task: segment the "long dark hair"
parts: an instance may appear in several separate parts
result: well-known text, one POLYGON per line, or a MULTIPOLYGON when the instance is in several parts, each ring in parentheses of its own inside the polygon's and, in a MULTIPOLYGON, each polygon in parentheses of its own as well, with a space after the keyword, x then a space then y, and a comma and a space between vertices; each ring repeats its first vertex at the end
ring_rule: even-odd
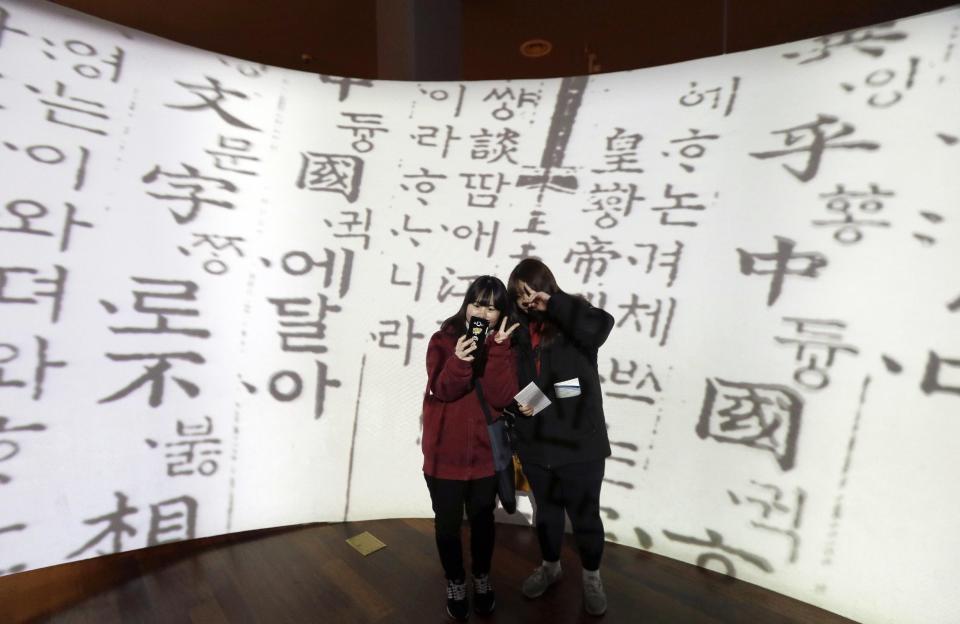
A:
POLYGON ((532 320, 542 321, 542 339, 544 344, 548 344, 557 333, 558 327, 547 318, 534 314, 525 314, 516 303, 520 295, 519 281, 524 281, 532 290, 552 295, 561 291, 552 272, 540 259, 530 257, 522 260, 518 263, 509 276, 507 290, 509 299, 514 308, 518 317, 527 321, 532 320))
MULTIPOLYGON (((491 327, 490 331, 497 331, 502 320, 506 318, 508 327, 512 322, 512 308, 507 293, 507 289, 501 280, 491 275, 484 275, 478 277, 471 283, 466 292, 460 308, 457 313, 443 321, 440 330, 458 335, 465 334, 467 321, 466 314, 467 306, 471 303, 478 302, 486 304, 492 304, 501 314, 501 318, 496 327, 491 327)), ((473 361, 474 376, 481 376, 486 360, 486 350, 480 350, 480 356, 473 361)))

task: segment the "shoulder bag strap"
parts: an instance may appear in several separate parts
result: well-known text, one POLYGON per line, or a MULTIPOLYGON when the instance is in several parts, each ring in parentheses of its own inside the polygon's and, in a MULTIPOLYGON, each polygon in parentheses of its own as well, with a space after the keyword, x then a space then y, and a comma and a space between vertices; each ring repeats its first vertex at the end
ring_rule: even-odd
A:
POLYGON ((483 411, 488 425, 493 424, 493 420, 491 416, 489 407, 484 397, 480 381, 477 379, 475 383, 475 389, 481 408, 483 411))

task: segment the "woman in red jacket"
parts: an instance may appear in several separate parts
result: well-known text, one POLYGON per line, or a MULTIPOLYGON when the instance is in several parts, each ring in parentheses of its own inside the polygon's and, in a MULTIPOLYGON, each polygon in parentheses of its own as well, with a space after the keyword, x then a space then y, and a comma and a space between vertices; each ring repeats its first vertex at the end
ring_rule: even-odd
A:
POLYGON ((478 385, 493 417, 497 418, 517 392, 517 377, 510 336, 518 324, 507 327, 508 298, 504 283, 492 276, 481 276, 470 285, 459 311, 445 321, 429 342, 426 361, 428 381, 423 408, 423 470, 435 514, 436 543, 447 581, 447 611, 450 616, 461 621, 467 620, 469 610, 460 535, 464 506, 469 517, 471 538, 471 565, 474 589, 474 608, 480 615, 492 612, 495 605, 494 593, 489 577, 494 541, 495 473, 485 414, 477 390, 478 385), (470 317, 478 317, 489 322, 489 329, 479 344, 467 335, 470 317))

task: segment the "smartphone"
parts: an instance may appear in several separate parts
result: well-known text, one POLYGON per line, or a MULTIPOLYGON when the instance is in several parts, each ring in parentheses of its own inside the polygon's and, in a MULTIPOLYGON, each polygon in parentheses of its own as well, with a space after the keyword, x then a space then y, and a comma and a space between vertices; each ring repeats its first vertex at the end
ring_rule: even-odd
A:
POLYGON ((489 324, 488 320, 474 316, 470 318, 468 326, 468 336, 474 340, 478 347, 482 347, 483 343, 489 324))

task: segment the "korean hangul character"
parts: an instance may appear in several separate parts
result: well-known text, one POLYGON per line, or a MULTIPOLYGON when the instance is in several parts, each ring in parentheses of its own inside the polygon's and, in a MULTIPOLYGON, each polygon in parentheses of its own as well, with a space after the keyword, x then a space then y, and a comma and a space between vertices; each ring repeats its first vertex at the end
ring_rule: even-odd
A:
MULTIPOLYGON (((419 133, 409 135, 416 141, 417 145, 431 147, 439 147, 438 137, 441 135, 441 128, 437 126, 418 126, 419 133)), ((445 125, 443 131, 442 146, 441 158, 446 158, 449 152, 449 148, 452 141, 462 140, 462 137, 454 134, 452 125, 445 125)))
MULTIPOLYGON (((17 425, 12 425, 10 417, 4 416, 0 416, 0 463, 6 462, 19 454, 21 437, 22 432, 38 432, 46 430, 46 426, 40 423, 36 423, 17 425), (13 434, 17 434, 15 440, 13 434)), ((12 481, 12 477, 4 473, 0 473, 0 485, 4 485, 12 481)), ((0 533, 4 530, 0 528, 0 533)))
MULTIPOLYGON (((371 209, 367 208, 364 214, 364 218, 360 219, 361 213, 354 211, 341 211, 341 215, 347 216, 349 220, 339 222, 335 225, 345 226, 348 233, 334 233, 333 237, 340 238, 351 238, 358 237, 363 239, 363 250, 368 249, 370 236, 366 233, 370 230, 370 222, 372 213, 371 209), (362 225, 361 229, 357 234, 352 231, 362 225)), ((324 223, 329 227, 333 228, 334 224, 330 220, 324 219, 324 223)))
MULTIPOLYGON (((240 244, 245 241, 244 237, 201 233, 191 233, 194 240, 191 249, 209 247, 212 257, 204 261, 203 266, 204 271, 212 275, 222 275, 228 272, 230 267, 225 260, 220 259, 220 252, 231 250, 240 258, 245 257, 240 244)), ((179 245, 178 249, 184 256, 192 256, 191 251, 179 245)))
POLYGON ((697 193, 674 193, 673 189, 673 185, 668 183, 665 188, 664 195, 664 199, 674 199, 674 204, 665 206, 652 206, 650 210, 657 211, 663 211, 661 215, 660 223, 664 225, 670 225, 694 227, 699 224, 695 221, 670 221, 670 211, 681 210, 687 210, 700 211, 705 210, 705 205, 701 204, 690 204, 684 203, 685 198, 698 198, 697 193))
POLYGON ((621 326, 632 316, 636 332, 641 333, 644 329, 637 311, 644 310, 643 315, 650 318, 648 325, 649 331, 648 336, 655 339, 659 336, 659 346, 664 346, 667 341, 677 301, 671 297, 668 304, 667 318, 661 328, 661 316, 664 300, 657 298, 654 303, 640 303, 636 294, 631 294, 631 302, 617 307, 628 310, 617 323, 617 327, 621 326))
MULTIPOLYGON (((324 248, 324 259, 318 260, 305 251, 294 250, 286 253, 282 258, 281 265, 284 271, 289 275, 300 276, 311 273, 315 268, 323 269, 323 288, 329 288, 333 281, 336 265, 336 253, 332 250, 324 248)), ((342 248, 343 258, 339 264, 341 271, 338 294, 341 299, 349 292, 354 258, 354 251, 342 248)))
POLYGON ((192 475, 197 472, 204 476, 212 476, 218 469, 218 462, 214 457, 222 453, 220 446, 223 441, 219 438, 203 437, 213 434, 213 422, 209 416, 204 416, 206 423, 201 425, 190 425, 181 420, 177 420, 177 434, 182 439, 164 444, 165 456, 167 460, 167 475, 171 477, 192 475), (198 447, 206 447, 198 451, 198 447))
MULTIPOLYGON (((679 151, 680 155, 687 160, 695 160, 700 158, 706 153, 706 148, 703 143, 709 140, 715 140, 719 138, 719 135, 701 135, 699 130, 690 128, 691 136, 677 139, 670 140, 670 144, 683 144, 679 151)), ((681 168, 689 173, 694 171, 695 167, 688 163, 679 163, 681 168)), ((665 151, 663 155, 669 155, 665 151)))
POLYGON ((709 564, 715 562, 721 566, 720 572, 732 577, 736 578, 736 569, 731 557, 738 557, 742 562, 747 563, 766 573, 771 573, 775 570, 766 558, 740 548, 733 547, 725 544, 723 535, 714 530, 705 529, 708 539, 682 535, 668 530, 663 530, 663 534, 672 541, 680 543, 704 547, 706 552, 699 554, 696 560, 696 565, 709 569, 709 564))
POLYGON ((784 317, 783 321, 795 324, 795 330, 802 338, 774 337, 776 343, 796 345, 796 361, 805 362, 806 366, 797 370, 793 376, 796 382, 812 390, 818 390, 827 386, 830 380, 825 370, 832 366, 837 352, 846 352, 855 355, 859 353, 858 349, 850 345, 840 344, 842 334, 821 329, 845 329, 847 325, 843 321, 789 317, 784 317))
MULTIPOLYGON (((610 383, 620 386, 633 386, 632 390, 639 390, 645 387, 649 381, 654 391, 659 393, 662 389, 650 365, 646 365, 647 372, 633 385, 639 369, 637 362, 629 360, 629 368, 625 369, 621 367, 619 360, 611 357, 612 367, 609 379, 610 383)), ((619 392, 605 392, 604 394, 613 398, 623 398, 650 404, 654 404, 654 399, 644 394, 634 394, 619 392)))
POLYGON ((453 118, 459 117, 461 112, 466 89, 466 85, 462 84, 458 84, 455 90, 450 87, 432 83, 428 86, 418 84, 418 91, 427 96, 434 102, 445 102, 450 101, 453 105, 453 118))
MULTIPOLYGON (((419 301, 422 287, 424 270, 424 265, 418 261, 416 264, 416 284, 414 294, 414 302, 419 301)), ((392 266, 390 285, 413 286, 413 281, 403 281, 399 279, 398 272, 399 267, 395 262, 392 266)))
POLYGON ((517 109, 521 109, 525 106, 530 106, 535 109, 538 105, 542 94, 538 91, 532 91, 525 88, 521 88, 519 94, 514 93, 513 87, 507 87, 503 88, 492 88, 490 92, 483 98, 484 103, 492 99, 502 103, 490 113, 498 121, 504 121, 508 120, 514 116, 515 111, 511 104, 517 109))
POLYGON ((238 59, 230 59, 218 56, 217 59, 221 64, 235 70, 242 75, 248 78, 257 78, 268 72, 269 66, 265 64, 259 64, 245 61, 238 59))
POLYGON ((790 497, 786 496, 781 488, 773 484, 761 483, 751 479, 750 484, 753 488, 747 493, 736 493, 727 489, 727 493, 733 505, 751 506, 756 513, 750 524, 755 528, 785 536, 790 540, 789 562, 794 563, 797 559, 800 540, 798 530, 801 526, 806 494, 802 488, 796 488, 790 497))
MULTIPOLYGON (((616 454, 622 452, 621 449, 635 455, 639 455, 639 446, 633 442, 616 440, 610 439, 611 450, 615 453, 607 457, 608 460, 618 462, 631 467, 637 465, 637 460, 631 457, 626 457, 616 454)), ((600 508, 605 511, 611 519, 619 519, 619 513, 610 508, 600 508)))
POLYGON ((9 24, 10 13, 4 8, 0 6, 0 48, 2 48, 3 39, 6 33, 9 32, 29 37, 29 35, 26 31, 12 27, 9 24))
POLYGON ((252 150, 253 143, 249 140, 237 137, 227 137, 220 134, 216 150, 203 150, 213 157, 215 168, 245 175, 258 175, 257 171, 249 168, 260 162, 260 158, 249 154, 252 150))
POLYGON ((98 135, 106 136, 107 132, 104 128, 105 124, 110 118, 106 113, 106 107, 103 103, 79 97, 69 96, 67 92, 67 84, 57 81, 53 96, 45 96, 40 88, 27 84, 27 89, 41 97, 40 102, 48 106, 46 116, 48 122, 73 128, 98 135), (82 125, 81 120, 91 125, 82 125), (52 99, 43 99, 45 97, 52 99))
MULTIPOLYGON (((0 212, 0 232, 5 232, 43 236, 54 236, 53 232, 36 228, 32 222, 46 217, 51 213, 42 203, 32 200, 21 199, 8 202, 5 208, 13 219, 7 219, 0 212), (11 221, 16 221, 16 227, 12 227, 11 221)), ((92 228, 94 224, 74 218, 78 209, 72 204, 65 201, 64 221, 60 233, 60 243, 59 248, 61 252, 68 251, 71 233, 73 227, 83 227, 92 228)))
POLYGON ((530 234, 534 234, 546 236, 550 234, 550 231, 540 228, 545 225, 545 221, 541 218, 546 214, 544 211, 534 209, 530 211, 530 218, 526 227, 524 228, 516 228, 511 231, 516 232, 521 232, 530 234))
POLYGON ((68 274, 67 269, 59 265, 53 265, 54 273, 52 277, 27 277, 39 274, 37 269, 26 267, 0 267, 0 305, 7 304, 15 305, 20 304, 33 305, 37 303, 39 297, 49 298, 51 302, 51 322, 55 323, 59 320, 68 274), (39 291, 35 290, 30 291, 31 287, 38 285, 52 285, 52 290, 39 291), (33 286, 27 286, 24 282, 31 282, 33 286))
POLYGON ((324 353, 328 350, 322 342, 325 337, 326 326, 325 320, 328 313, 336 313, 341 311, 341 306, 329 304, 327 296, 318 292, 319 304, 314 318, 307 320, 298 320, 310 316, 311 312, 302 308, 312 305, 309 298, 267 298, 269 302, 275 306, 277 315, 280 319, 279 324, 282 329, 278 333, 281 339, 281 347, 284 352, 301 352, 324 353), (303 331, 289 331, 289 329, 300 329, 303 331), (297 320, 283 320, 288 318, 297 320))
MULTIPOLYGON (((657 244, 642 244, 638 243, 633 246, 644 249, 645 248, 649 249, 647 260, 644 270, 645 274, 650 274, 655 266, 658 267, 669 268, 669 275, 666 287, 671 287, 675 280, 678 272, 679 263, 683 246, 681 241, 675 240, 674 251, 669 252, 661 250, 657 244), (657 259, 661 260, 654 264, 657 259)), ((628 260, 631 264, 637 264, 637 259, 629 255, 628 260)))
POLYGON ((479 275, 458 275, 456 271, 451 267, 447 267, 446 272, 449 276, 441 276, 441 281, 437 296, 437 301, 441 303, 445 302, 447 298, 451 298, 457 299, 466 296, 467 288, 479 275), (457 290, 458 285, 464 290, 457 290))
POLYGON ((886 221, 863 219, 857 220, 850 214, 855 204, 860 213, 874 214, 884 209, 884 198, 893 196, 894 192, 880 190, 877 184, 871 184, 868 191, 847 191, 842 184, 838 184, 836 191, 819 195, 826 200, 826 209, 831 212, 842 214, 843 218, 839 220, 816 220, 811 222, 816 226, 841 225, 833 234, 834 239, 842 244, 851 245, 859 242, 862 238, 861 226, 889 227, 890 223, 886 221))
POLYGON ((583 209, 583 213, 598 212, 603 213, 595 220, 595 225, 602 229, 609 229, 615 227, 619 222, 616 214, 625 217, 630 215, 634 203, 646 199, 638 195, 636 184, 623 184, 616 182, 608 187, 602 186, 598 182, 590 192, 590 203, 593 208, 583 209))
POLYGON ((365 153, 369 152, 374 148, 373 139, 378 132, 388 133, 388 128, 379 127, 382 125, 382 115, 375 113, 354 113, 344 112, 340 114, 347 118, 351 123, 351 125, 338 125, 337 127, 343 129, 350 130, 355 139, 351 145, 358 153, 365 153))
MULTIPOLYGON (((873 70, 865 77, 863 84, 872 92, 867 101, 868 105, 875 108, 888 108, 898 103, 904 96, 904 92, 910 90, 914 85, 920 62, 920 57, 910 56, 902 85, 891 84, 897 76, 897 70, 890 68, 885 68, 873 70)), ((849 93, 854 91, 857 87, 849 83, 841 83, 841 87, 849 93)))
MULTIPOLYGON (((112 83, 118 82, 122 69, 125 53, 123 49, 115 46, 113 53, 108 56, 100 55, 97 49, 91 44, 78 40, 65 40, 62 45, 71 55, 88 58, 90 63, 79 63, 73 66, 74 72, 83 77, 89 79, 98 80, 107 75, 112 83)), ((58 59, 51 50, 44 50, 43 55, 52 60, 58 59)), ((57 44, 45 38, 43 43, 56 51, 57 44)))
POLYGON ((218 466, 217 460, 207 456, 214 455, 219 455, 223 452, 218 448, 222 441, 218 438, 207 438, 203 439, 191 439, 165 443, 167 466, 167 475, 171 477, 188 476, 198 472, 203 476, 210 476, 217 472, 218 466), (198 451, 197 447, 208 447, 198 451))
POLYGON ((404 174, 404 178, 410 180, 410 184, 403 183, 399 186, 405 191, 412 191, 416 193, 418 202, 425 206, 429 204, 427 197, 436 190, 436 180, 447 179, 446 175, 430 173, 427 168, 420 167, 420 174, 404 174))
MULTIPOLYGON (((34 369, 32 377, 33 387, 32 400, 37 401, 42 398, 48 368, 65 368, 68 362, 49 359, 48 352, 49 344, 47 340, 39 336, 35 336, 37 355, 37 363, 34 369)), ((13 378, 14 373, 9 372, 8 365, 18 359, 21 354, 21 348, 11 343, 0 343, 0 390, 7 388, 25 388, 29 385, 26 380, 13 378)))
MULTIPOLYGON (((73 181, 72 190, 82 190, 85 181, 86 169, 90 154, 89 150, 82 146, 78 148, 79 155, 75 158, 66 154, 64 150, 52 145, 31 145, 22 151, 34 162, 50 165, 58 165, 65 162, 69 159, 71 167, 73 162, 77 160, 77 167, 73 174, 73 181)), ((20 147, 8 141, 4 141, 2 145, 12 152, 20 151, 20 147)))
MULTIPOLYGON (((299 372, 291 370, 283 370, 275 373, 271 376, 268 386, 271 396, 276 400, 282 402, 292 402, 299 398, 303 392, 304 388, 303 378, 299 372)), ((340 380, 329 378, 327 365, 316 359, 316 384, 314 394, 314 418, 319 419, 324 413, 325 394, 327 387, 338 387, 342 385, 340 380)))
POLYGON ((481 247, 484 237, 490 237, 489 244, 486 251, 487 258, 492 257, 496 242, 499 228, 499 221, 493 221, 492 230, 487 231, 482 221, 478 221, 475 229, 468 225, 463 225, 452 227, 452 228, 445 225, 440 226, 445 231, 449 231, 458 239, 464 240, 475 236, 473 247, 475 251, 481 251, 481 247))
MULTIPOLYGON (((132 282, 145 288, 131 290, 134 300, 133 309, 137 314, 151 315, 155 323, 151 326, 110 327, 111 332, 117 334, 149 334, 158 335, 175 334, 204 339, 209 338, 210 334, 209 330, 193 327, 176 327, 171 324, 171 317, 198 317, 201 311, 195 306, 179 305, 175 302, 195 303, 197 299, 198 285, 194 282, 187 280, 171 280, 137 277, 131 277, 132 282)), ((115 315, 118 311, 118 307, 102 299, 101 304, 108 313, 115 315)))
MULTIPOLYGON (((413 226, 411 222, 412 220, 410 214, 404 214, 404 219, 402 232, 407 233, 430 234, 433 230, 429 228, 418 228, 413 226)), ((412 236, 409 237, 412 244, 416 247, 420 245, 420 241, 412 236)), ((395 237, 401 235, 399 230, 391 228, 391 232, 395 237)))
POLYGON ((504 97, 514 98, 513 93, 511 89, 507 88, 501 92, 494 88, 483 100, 485 102, 493 97, 501 101, 500 105, 493 109, 491 112, 492 117, 500 121, 506 121, 512 118, 515 113, 514 109, 510 106, 511 101, 504 101, 504 97))
POLYGON ((503 173, 461 173, 460 177, 465 179, 465 188, 468 192, 468 199, 467 203, 468 207, 491 208, 496 208, 500 193, 504 186, 509 185, 503 173))
POLYGON ((718 109, 722 104, 724 112, 724 117, 729 116, 733 110, 740 80, 739 76, 734 76, 732 80, 729 88, 721 86, 710 89, 698 90, 698 83, 694 81, 690 83, 690 88, 689 92, 679 98, 679 103, 685 107, 694 107, 698 106, 707 100, 706 94, 713 94, 713 98, 709 101, 711 109, 718 109), (727 89, 728 94, 724 95, 724 89, 727 89))
MULTIPOLYGON (((412 345, 414 339, 424 339, 425 335, 421 333, 415 332, 414 327, 415 322, 412 316, 406 315, 405 345, 388 340, 388 338, 400 336, 400 331, 403 323, 399 320, 392 320, 380 321, 379 324, 390 329, 376 333, 370 333, 371 339, 377 341, 377 346, 381 348, 392 349, 399 349, 404 348, 404 366, 409 365, 411 357, 412 345)), ((400 338, 400 342, 404 342, 404 338, 400 338)))

